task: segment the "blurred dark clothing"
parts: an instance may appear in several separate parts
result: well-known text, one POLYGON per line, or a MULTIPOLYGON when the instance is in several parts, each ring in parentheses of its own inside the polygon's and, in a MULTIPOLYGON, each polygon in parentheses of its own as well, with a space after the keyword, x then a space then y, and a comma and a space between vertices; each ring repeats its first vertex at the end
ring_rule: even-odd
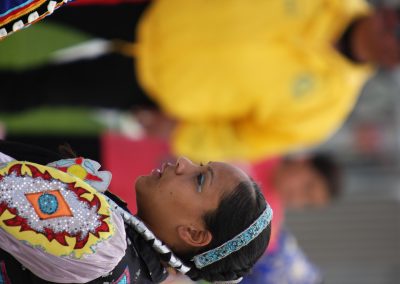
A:
POLYGON ((266 254, 256 263, 251 274, 245 277, 241 283, 244 284, 274 284, 278 283, 307 284, 323 284, 323 278, 321 272, 317 266, 308 259, 299 245, 296 239, 292 233, 286 229, 284 229, 279 233, 278 249, 272 253, 266 254))
MULTIPOLYGON (((145 93, 137 82, 133 59, 118 53, 109 53, 99 58, 75 61, 63 64, 51 64, 27 70, 17 71, 0 70, 0 80, 2 87, 2 92, 9 97, 0 104, 0 112, 12 112, 19 111, 42 105, 59 106, 84 106, 113 108, 127 110, 135 106, 142 106, 152 108, 156 108, 155 104, 145 93)), ((135 41, 135 29, 140 17, 149 3, 132 3, 132 4, 76 6, 68 6, 49 17, 47 22, 51 22, 71 27, 89 34, 95 37, 107 39, 117 39, 131 42, 135 41)))
POLYGON ((0 103, 0 112, 12 112, 19 111, 42 105, 59 106, 83 106, 115 108, 125 110, 129 109, 133 106, 140 106, 155 107, 155 105, 145 94, 135 79, 136 75, 133 65, 133 59, 119 54, 108 54, 93 60, 81 60, 64 64, 52 64, 33 69, 22 71, 9 71, 1 70, 0 75, 3 94, 7 94, 7 98, 0 103), (31 90, 35 90, 33 94, 31 90))
POLYGON ((146 2, 133 3, 123 3, 116 5, 100 5, 100 4, 72 6, 70 5, 58 11, 48 18, 47 21, 71 27, 96 37, 107 39, 119 39, 132 42, 136 40, 136 27, 141 16, 151 1, 146 2))
POLYGON ((68 144, 77 156, 82 156, 101 162, 100 150, 101 148, 101 143, 99 138, 94 136, 60 137, 62 136, 26 136, 8 135, 7 141, 3 140, 0 140, 0 151, 8 155, 17 160, 30 161, 44 165, 50 162, 62 159, 67 157, 59 152, 59 146, 68 144))

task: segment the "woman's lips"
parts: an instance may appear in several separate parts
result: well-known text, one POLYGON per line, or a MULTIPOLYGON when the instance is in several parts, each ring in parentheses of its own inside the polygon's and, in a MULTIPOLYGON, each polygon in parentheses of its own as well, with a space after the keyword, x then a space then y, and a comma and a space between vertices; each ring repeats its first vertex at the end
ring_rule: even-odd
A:
POLYGON ((171 166, 171 164, 169 163, 163 163, 161 166, 161 168, 157 168, 152 170, 151 174, 156 176, 161 177, 167 167, 171 166))
POLYGON ((162 174, 160 169, 153 169, 151 173, 151 175, 158 176, 156 177, 161 177, 162 174))

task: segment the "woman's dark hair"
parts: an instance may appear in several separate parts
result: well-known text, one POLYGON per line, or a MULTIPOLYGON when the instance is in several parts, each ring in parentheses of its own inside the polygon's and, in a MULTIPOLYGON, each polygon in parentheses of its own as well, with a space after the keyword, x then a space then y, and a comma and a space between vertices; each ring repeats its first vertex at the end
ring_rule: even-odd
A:
MULTIPOLYGON (((256 183, 252 182, 241 182, 232 193, 222 198, 219 207, 214 211, 208 213, 203 217, 208 230, 212 233, 213 238, 211 243, 201 251, 195 253, 198 254, 219 246, 245 230, 259 217, 266 207, 266 202, 256 183)), ((251 269, 259 258, 263 255, 269 242, 271 231, 270 224, 264 231, 246 246, 235 252, 223 259, 201 269, 197 269, 190 260, 194 255, 180 257, 192 268, 187 275, 193 280, 203 279, 209 281, 224 281, 235 280, 249 273, 251 269)))
POLYGON ((341 191, 340 182, 340 170, 338 165, 331 155, 321 153, 317 153, 309 159, 310 165, 322 176, 326 182, 328 187, 328 191, 331 198, 335 198, 339 196, 341 191))
POLYGON ((14 141, 8 141, 0 139, 0 152, 4 153, 8 155, 17 160, 28 161, 44 165, 61 159, 72 158, 78 157, 67 142, 63 144, 58 146, 58 152, 46 149, 42 147, 23 143, 14 141))

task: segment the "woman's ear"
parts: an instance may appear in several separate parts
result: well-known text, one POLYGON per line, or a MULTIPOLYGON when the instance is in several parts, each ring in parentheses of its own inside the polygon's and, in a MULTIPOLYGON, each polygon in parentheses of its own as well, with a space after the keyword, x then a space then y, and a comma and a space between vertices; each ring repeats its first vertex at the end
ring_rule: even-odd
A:
POLYGON ((205 229, 192 226, 191 226, 182 225, 177 228, 180 239, 188 245, 194 247, 202 247, 206 246, 210 243, 212 239, 212 235, 211 232, 205 229))

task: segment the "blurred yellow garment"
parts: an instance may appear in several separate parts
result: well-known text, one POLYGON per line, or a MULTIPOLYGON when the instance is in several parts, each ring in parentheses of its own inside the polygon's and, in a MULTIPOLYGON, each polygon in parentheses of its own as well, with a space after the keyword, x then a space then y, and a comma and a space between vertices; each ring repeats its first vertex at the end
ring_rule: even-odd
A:
POLYGON ((361 87, 370 74, 370 68, 353 64, 336 50, 334 46, 346 28, 356 17, 368 13, 369 7, 362 0, 155 0, 139 24, 136 64, 140 83, 165 112, 181 120, 172 140, 174 152, 198 160, 242 159, 253 160, 317 144, 325 140, 339 128, 355 104, 361 87))

